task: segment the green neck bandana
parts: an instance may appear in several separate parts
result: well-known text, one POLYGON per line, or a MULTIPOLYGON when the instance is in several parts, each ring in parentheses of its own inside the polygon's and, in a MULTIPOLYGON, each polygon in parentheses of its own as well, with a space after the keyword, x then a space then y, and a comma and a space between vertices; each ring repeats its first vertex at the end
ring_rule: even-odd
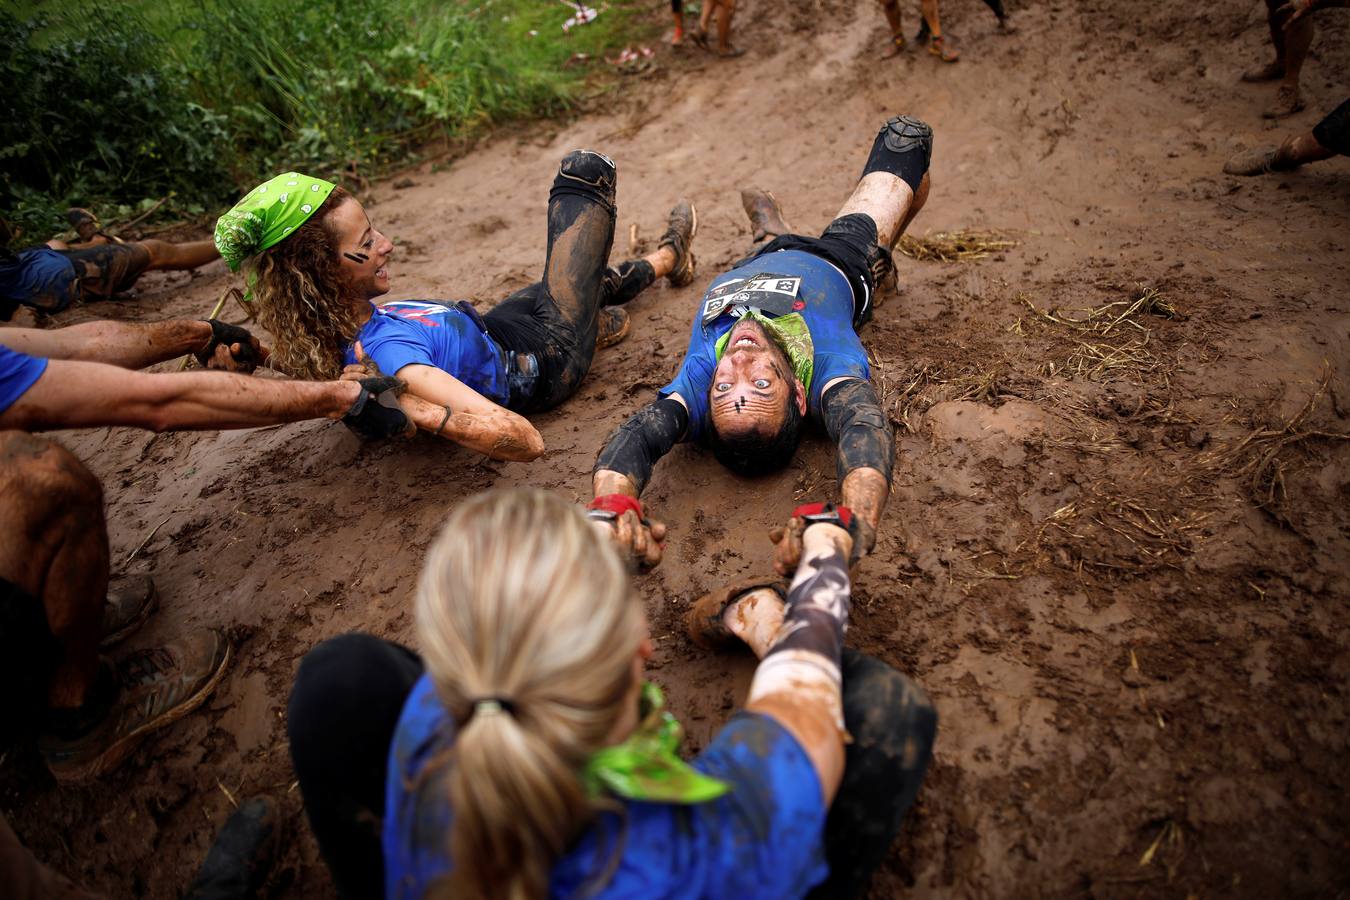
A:
MULTIPOLYGON (((813 373, 813 342, 806 322, 799 313, 792 313, 774 318, 766 317, 754 309, 749 309, 744 316, 760 324, 777 342, 789 358, 796 378, 801 382, 805 391, 809 394, 813 373)), ((721 361, 732 331, 727 331, 715 344, 716 359, 721 361)))
POLYGON ((278 243, 307 220, 327 198, 336 186, 332 183, 293 172, 274 177, 251 191, 230 210, 219 218, 214 233, 215 244, 232 272, 237 271, 244 260, 278 243))
POLYGON ((600 749, 591 756, 582 772, 582 778, 591 796, 598 796, 606 791, 625 798, 651 802, 698 804, 720 797, 731 789, 726 783, 698 772, 678 757, 676 751, 683 735, 682 727, 667 709, 661 688, 651 682, 644 682, 641 691, 639 725, 623 743, 600 749))

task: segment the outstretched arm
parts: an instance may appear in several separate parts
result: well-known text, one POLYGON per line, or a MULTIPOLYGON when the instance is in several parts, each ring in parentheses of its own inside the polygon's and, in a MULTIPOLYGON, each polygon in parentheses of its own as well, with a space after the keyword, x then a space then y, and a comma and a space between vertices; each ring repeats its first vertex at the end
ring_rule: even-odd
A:
POLYGON ((664 524, 643 518, 640 506, 619 512, 620 505, 604 499, 615 495, 637 499, 645 487, 657 460, 668 452, 683 436, 688 426, 688 414, 683 404, 673 397, 666 397, 649 404, 627 420, 611 435, 597 460, 593 476, 594 508, 613 510, 616 515, 598 524, 610 532, 622 556, 646 569, 659 564, 666 528, 664 524))
POLYGON ((247 342, 255 353, 248 355, 255 360, 263 348, 244 329, 204 320, 178 319, 152 323, 129 323, 110 321, 94 321, 55 329, 11 328, 0 330, 0 344, 28 355, 52 359, 103 363, 129 369, 139 369, 190 353, 199 354, 212 350, 216 329, 225 329, 231 333, 224 345, 230 352, 215 352, 212 357, 219 367, 252 371, 252 365, 230 365, 233 356, 236 363, 242 363, 245 355, 242 343, 247 342))
MULTIPOLYGON (((895 456, 893 433, 872 383, 847 377, 826 385, 822 395, 822 412, 828 434, 836 445, 837 475, 840 487, 840 504, 852 510, 856 523, 851 563, 872 551, 888 497, 895 456)), ((778 547, 775 556, 775 569, 785 576, 794 571, 800 558, 802 522, 794 518, 781 533, 776 529, 773 538, 778 547)))
POLYGON ((422 429, 439 435, 495 459, 519 461, 531 461, 543 455, 545 448, 542 437, 527 419, 489 400, 448 373, 434 366, 412 363, 399 369, 397 376, 408 384, 408 390, 400 400, 410 418, 422 429))
POLYGON ((322 417, 341 418, 360 397, 361 385, 353 381, 297 382, 258 379, 225 373, 142 373, 100 363, 52 360, 36 383, 0 416, 0 427, 28 430, 123 425, 155 430, 204 430, 254 427, 322 417))

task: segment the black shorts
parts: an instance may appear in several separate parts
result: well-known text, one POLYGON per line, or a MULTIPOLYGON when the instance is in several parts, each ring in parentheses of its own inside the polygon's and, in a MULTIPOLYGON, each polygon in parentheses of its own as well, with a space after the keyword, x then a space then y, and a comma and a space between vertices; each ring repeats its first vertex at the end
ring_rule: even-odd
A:
POLYGON ((41 601, 9 581, 0 578, 0 684, 5 685, 0 706, 0 748, 7 747, 33 729, 46 707, 47 692, 51 678, 64 656, 63 649, 52 633, 41 601))
POLYGON ((875 221, 864 213, 853 213, 836 219, 817 237, 793 234, 780 235, 751 255, 733 264, 732 268, 737 268, 765 254, 782 250, 803 250, 830 262, 844 273, 853 291, 854 303, 853 324, 855 331, 871 319, 875 286, 868 258, 877 245, 877 234, 875 221))
POLYGON ((1322 146, 1340 155, 1350 156, 1350 99, 1347 99, 1313 128, 1313 136, 1322 146))

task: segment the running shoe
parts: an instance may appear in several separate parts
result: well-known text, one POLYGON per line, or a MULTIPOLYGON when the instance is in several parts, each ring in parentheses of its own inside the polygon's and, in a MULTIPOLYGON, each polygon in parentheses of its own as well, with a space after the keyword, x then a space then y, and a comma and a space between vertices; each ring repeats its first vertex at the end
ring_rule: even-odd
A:
POLYGON ((134 633, 158 607, 158 599, 153 580, 149 576, 135 575, 114 578, 108 586, 103 616, 103 637, 100 646, 105 648, 116 644, 134 633))
POLYGON ((781 210, 773 193, 752 188, 741 191, 742 204, 752 226, 752 242, 757 243, 792 231, 783 218, 781 210))
POLYGON ((631 319, 626 310, 618 306, 605 306, 599 310, 599 322, 595 347, 599 350, 612 346, 622 341, 631 331, 631 319))
POLYGON ((39 739, 39 747, 54 778, 61 783, 81 783, 97 778, 122 764, 146 735, 181 718, 200 706, 222 680, 233 652, 223 631, 205 629, 162 647, 136 652, 117 663, 118 695, 105 717, 85 734, 69 740, 50 735, 39 739))
POLYGON ((658 247, 670 247, 676 255, 676 261, 670 273, 666 276, 669 283, 675 287, 683 287, 691 283, 695 277, 696 261, 690 246, 697 232, 697 213, 694 204, 686 199, 681 199, 672 209, 669 215, 668 226, 659 242, 658 247))

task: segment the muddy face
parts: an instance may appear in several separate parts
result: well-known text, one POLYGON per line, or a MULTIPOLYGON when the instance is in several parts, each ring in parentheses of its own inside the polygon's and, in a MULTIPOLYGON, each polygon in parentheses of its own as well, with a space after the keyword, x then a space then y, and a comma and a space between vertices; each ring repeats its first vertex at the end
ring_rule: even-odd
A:
POLYGON ((375 228, 362 205, 356 199, 348 199, 329 214, 327 223, 336 235, 342 271, 356 296, 367 301, 389 292, 390 287, 388 264, 394 249, 392 242, 375 228))
POLYGON ((710 392, 710 406, 713 424, 719 435, 730 436, 757 434, 767 437, 777 433, 785 418, 789 395, 795 393, 801 413, 805 414, 805 396, 801 384, 793 375, 788 359, 759 323, 747 319, 740 322, 731 331, 725 352, 715 369, 710 392))

